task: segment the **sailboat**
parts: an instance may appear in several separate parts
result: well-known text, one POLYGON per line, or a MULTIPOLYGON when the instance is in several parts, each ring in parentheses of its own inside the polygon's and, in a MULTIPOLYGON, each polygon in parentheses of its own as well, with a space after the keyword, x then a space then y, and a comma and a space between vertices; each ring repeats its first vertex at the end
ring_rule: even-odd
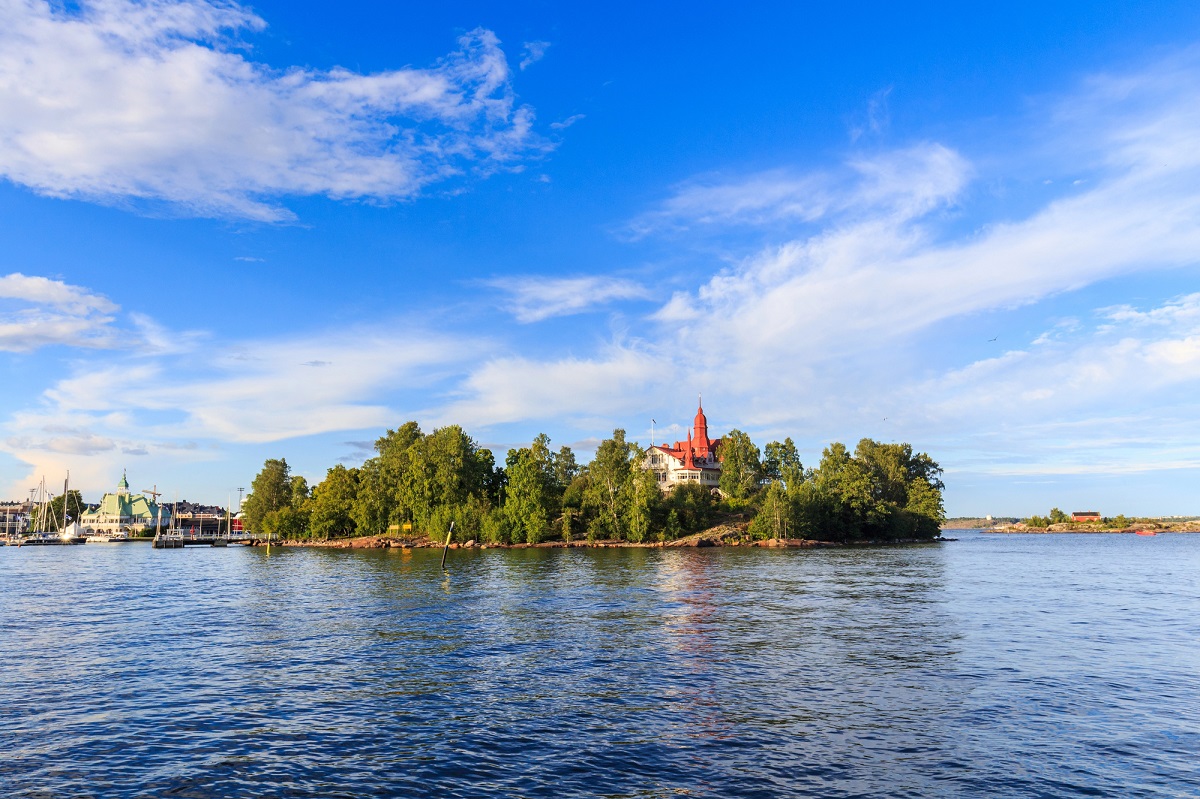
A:
POLYGON ((81 535, 77 524, 68 525, 69 473, 64 483, 64 503, 62 525, 58 526, 58 518, 49 519, 53 497, 46 488, 44 476, 38 488, 39 500, 38 504, 37 525, 39 529, 22 538, 17 545, 72 545, 85 543, 86 538, 81 535), (51 520, 58 528, 57 532, 49 529, 51 520))

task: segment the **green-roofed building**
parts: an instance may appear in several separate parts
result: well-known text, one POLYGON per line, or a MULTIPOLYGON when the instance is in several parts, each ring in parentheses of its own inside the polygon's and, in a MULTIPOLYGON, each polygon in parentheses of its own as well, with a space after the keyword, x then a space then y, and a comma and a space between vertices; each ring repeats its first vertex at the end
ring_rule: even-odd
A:
POLYGON ((80 525, 86 533, 136 533, 146 528, 153 528, 160 523, 165 530, 170 524, 170 509, 161 506, 153 499, 141 494, 130 494, 127 477, 124 472, 115 493, 106 493, 97 508, 82 514, 80 525))

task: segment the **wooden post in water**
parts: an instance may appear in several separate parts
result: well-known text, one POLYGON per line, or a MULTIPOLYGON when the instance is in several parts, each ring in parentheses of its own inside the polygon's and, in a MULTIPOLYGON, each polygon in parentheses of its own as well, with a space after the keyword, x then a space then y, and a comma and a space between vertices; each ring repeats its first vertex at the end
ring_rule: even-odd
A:
POLYGON ((447 551, 452 535, 454 527, 454 523, 453 520, 450 524, 446 540, 444 545, 441 563, 441 568, 444 569, 447 551))

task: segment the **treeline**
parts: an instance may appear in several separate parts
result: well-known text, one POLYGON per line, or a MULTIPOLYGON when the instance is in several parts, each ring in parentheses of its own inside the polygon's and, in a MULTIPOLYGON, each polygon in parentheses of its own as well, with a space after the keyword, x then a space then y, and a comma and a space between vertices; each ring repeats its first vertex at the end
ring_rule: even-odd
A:
MULTIPOLYGON (((1155 523, 1162 520, 1146 517, 1128 517, 1123 514, 1119 514, 1114 517, 1104 517, 1093 522, 1079 522, 1083 523, 1094 524, 1106 529, 1123 529, 1134 525, 1155 523)), ((1056 507, 1051 509, 1047 516, 1039 516, 1035 515, 1021 520, 1028 527, 1045 528, 1053 524, 1060 524, 1074 522, 1072 517, 1056 507)))
POLYGON ((700 531, 721 522, 752 517, 749 533, 755 537, 801 537, 825 540, 887 540, 937 537, 942 517, 940 467, 923 453, 914 455, 910 446, 862 440, 852 455, 841 443, 829 446, 816 470, 803 468, 791 439, 767 444, 762 452, 742 431, 732 430, 722 441, 723 468, 719 496, 697 484, 682 484, 664 495, 653 472, 641 468, 646 452, 619 429, 600 444, 591 463, 580 465, 570 447, 552 448, 549 437, 540 434, 529 447, 509 450, 503 465, 455 424, 424 434, 416 422, 409 422, 375 441, 375 455, 358 468, 335 465, 311 491, 303 477, 291 475, 286 460, 267 460, 242 508, 246 529, 293 539, 343 537, 392 533, 441 537, 453 522, 457 540, 475 539, 488 543, 536 543, 551 539, 666 541, 700 531))

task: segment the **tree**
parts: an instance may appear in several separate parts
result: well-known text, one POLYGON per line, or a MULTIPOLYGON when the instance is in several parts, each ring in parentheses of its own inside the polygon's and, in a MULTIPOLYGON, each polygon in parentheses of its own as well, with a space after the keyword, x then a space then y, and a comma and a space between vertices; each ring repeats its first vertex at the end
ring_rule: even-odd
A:
POLYGON ((757 492, 762 473, 759 450, 747 434, 734 428, 722 438, 720 452, 722 460, 722 469, 719 485, 720 489, 726 496, 742 499, 748 498, 757 492))
POLYGON ((660 540, 666 541, 676 539, 682 534, 682 530, 678 514, 675 509, 671 509, 667 515, 665 523, 660 535, 660 540))
POLYGON ((242 514, 245 528, 252 532, 263 532, 262 523, 267 514, 291 505, 291 482, 290 469, 285 459, 269 459, 264 462, 264 467, 254 479, 251 485, 251 492, 244 500, 242 514))
POLYGON ((561 494, 572 482, 579 472, 579 468, 574 454, 570 447, 563 445, 553 459, 553 466, 554 478, 561 494))
POLYGON ((359 469, 349 469, 339 464, 329 469, 324 480, 315 487, 308 502, 310 511, 309 530, 312 537, 327 538, 340 537, 353 535, 357 528, 353 513, 358 500, 360 473, 359 469))
POLYGON ((714 509, 714 500, 710 490, 694 482, 675 484, 666 498, 666 504, 669 509, 668 518, 673 512, 680 527, 680 533, 692 533, 707 528, 712 520, 714 509))
POLYGON ((750 524, 749 532, 752 537, 761 539, 770 538, 780 539, 786 538, 791 519, 791 507, 787 493, 781 482, 773 481, 766 490, 761 508, 750 524))
POLYGON ((543 459, 542 454, 549 450, 536 440, 533 447, 509 451, 506 461, 508 481, 504 507, 511 529, 525 542, 533 544, 540 541, 547 528, 550 514, 549 505, 553 502, 552 491, 553 475, 547 471, 548 458, 543 459))
POLYGON ((588 469, 588 485, 584 495, 584 506, 596 514, 589 526, 589 537, 602 536, 620 538, 625 536, 626 510, 630 495, 627 487, 632 469, 630 445, 625 441, 625 431, 619 428, 614 430, 612 438, 602 441, 588 469))
POLYGON ((867 467, 852 456, 843 444, 835 442, 823 451, 821 461, 814 475, 814 498, 819 500, 812 509, 820 512, 827 530, 822 537, 828 536, 836 540, 851 540, 864 537, 868 531, 881 525, 887 512, 873 497, 871 475, 867 467))
POLYGON ((70 489, 67 494, 54 497, 49 503, 44 521, 41 517, 41 506, 33 508, 32 520, 34 529, 53 530, 63 530, 64 518, 64 502, 67 507, 67 524, 79 521, 86 506, 83 502, 81 494, 78 490, 70 489))
POLYGON ((787 486, 799 479, 803 479, 803 468, 795 444, 789 436, 781 443, 777 441, 772 441, 765 446, 762 467, 763 477, 770 480, 781 480, 787 486))
POLYGON ((496 470, 492 451, 480 448, 458 425, 448 425, 425 436, 416 422, 408 422, 395 430, 390 430, 374 443, 377 455, 363 464, 352 515, 359 532, 383 532, 389 525, 411 522, 416 530, 441 536, 450 520, 456 520, 456 529, 467 526, 459 523, 456 514, 473 519, 472 527, 480 527, 487 511, 503 492, 503 470, 496 470))
POLYGON ((942 500, 941 491, 925 480, 916 480, 909 487, 907 504, 904 509, 911 521, 912 526, 909 536, 917 538, 934 538, 940 534, 941 524, 945 518, 944 508, 942 500))
POLYGON ((639 467, 645 456, 645 451, 636 445, 631 445, 630 455, 632 463, 627 482, 626 491, 628 495, 625 501, 626 515, 625 527, 628 540, 636 543, 645 540, 649 535, 651 520, 656 508, 661 502, 662 494, 658 486, 657 476, 653 471, 639 467))
POLYGON ((308 514, 306 510, 290 506, 286 506, 270 512, 263 518, 259 531, 268 536, 286 540, 295 540, 307 537, 308 533, 308 514))
POLYGON ((308 499, 310 494, 306 478, 300 475, 293 475, 290 479, 290 503, 293 508, 302 508, 304 504, 308 499))
POLYGON ((1050 510, 1049 516, 1049 520, 1051 524, 1071 522, 1071 517, 1056 506, 1050 510))

